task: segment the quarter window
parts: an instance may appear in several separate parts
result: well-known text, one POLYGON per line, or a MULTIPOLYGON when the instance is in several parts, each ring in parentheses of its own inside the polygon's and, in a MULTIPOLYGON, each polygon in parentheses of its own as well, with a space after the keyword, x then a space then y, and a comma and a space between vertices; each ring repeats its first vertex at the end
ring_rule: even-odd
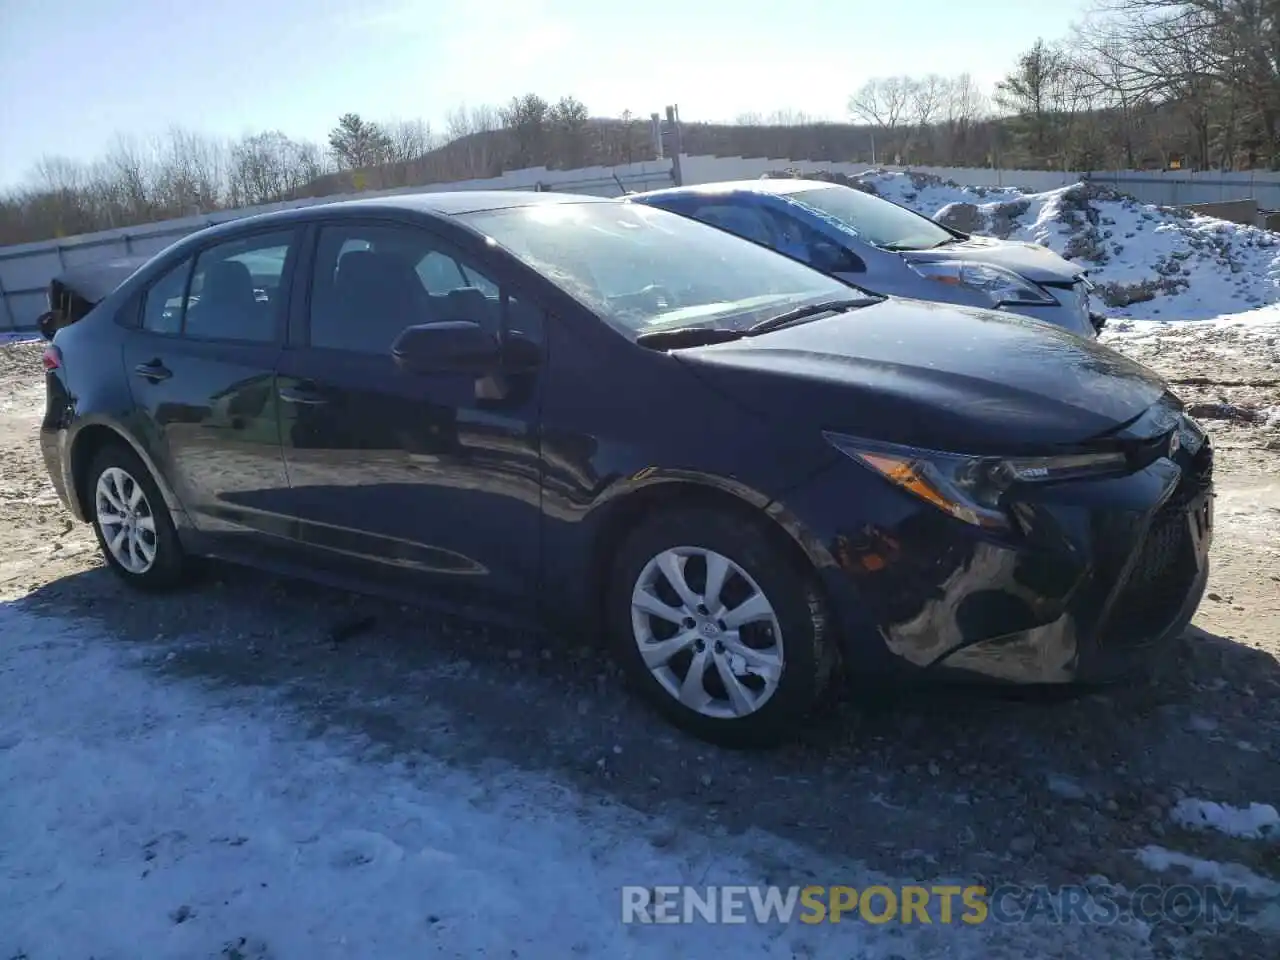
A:
POLYGON ((155 333, 176 335, 181 331, 183 298, 192 262, 189 258, 169 270, 146 291, 143 309, 142 328, 155 333))

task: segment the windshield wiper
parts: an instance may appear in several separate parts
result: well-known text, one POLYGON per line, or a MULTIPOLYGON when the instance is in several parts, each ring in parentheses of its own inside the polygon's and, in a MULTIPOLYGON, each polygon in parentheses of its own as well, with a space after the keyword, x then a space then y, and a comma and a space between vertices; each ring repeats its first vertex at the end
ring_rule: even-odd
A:
POLYGON ((864 297, 863 298, 834 300, 803 306, 763 320, 746 329, 746 335, 751 336, 775 330, 828 313, 835 313, 871 305, 880 302, 884 298, 864 297))
POLYGON ((700 326, 683 326, 651 331, 639 334, 634 340, 640 346, 662 349, 676 349, 720 343, 740 339, 745 335, 744 331, 727 328, 700 326))

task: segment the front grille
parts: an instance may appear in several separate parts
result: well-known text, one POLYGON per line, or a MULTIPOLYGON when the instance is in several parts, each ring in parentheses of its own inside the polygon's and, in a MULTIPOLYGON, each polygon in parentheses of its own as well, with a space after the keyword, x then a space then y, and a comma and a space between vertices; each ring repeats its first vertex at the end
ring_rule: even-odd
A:
POLYGON ((1168 624, 1178 613, 1186 599, 1197 568, 1188 510, 1197 497, 1208 491, 1212 485, 1213 451, 1207 440, 1183 468, 1183 474, 1175 490, 1154 516, 1122 587, 1114 600, 1102 638, 1104 643, 1118 645, 1137 642, 1168 624))

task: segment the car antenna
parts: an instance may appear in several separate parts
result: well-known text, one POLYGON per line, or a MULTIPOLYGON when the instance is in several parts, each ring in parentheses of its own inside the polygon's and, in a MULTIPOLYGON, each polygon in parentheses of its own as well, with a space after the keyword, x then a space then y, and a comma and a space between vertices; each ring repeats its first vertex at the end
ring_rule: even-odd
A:
POLYGON ((632 192, 625 187, 616 173, 616 171, 612 171, 611 174, 618 186, 623 196, 630 195, 632 192))

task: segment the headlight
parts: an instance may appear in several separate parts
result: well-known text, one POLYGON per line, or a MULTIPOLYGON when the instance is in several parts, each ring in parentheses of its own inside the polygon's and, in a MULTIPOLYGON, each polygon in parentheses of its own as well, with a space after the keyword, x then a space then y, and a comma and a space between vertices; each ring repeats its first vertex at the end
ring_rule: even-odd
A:
POLYGON ((843 453, 877 473, 895 485, 960 520, 986 529, 1003 529, 1009 527, 1009 517, 1003 508, 1003 496, 1014 484, 1041 483, 1121 472, 1126 466, 1125 454, 1117 452, 1074 454, 1049 457, 1019 458, 976 457, 866 441, 825 431, 824 438, 843 453))
POLYGON ((1180 416, 1178 428, 1181 446, 1191 455, 1197 454, 1203 444, 1207 434, 1201 425, 1191 417, 1184 414, 1180 416))
POLYGON ((1059 302, 1040 286, 1027 280, 1011 270, 993 265, 949 260, 945 261, 908 263, 911 269, 924 278, 956 286, 966 287, 987 295, 991 300, 992 306, 1011 305, 1051 305, 1059 302))

